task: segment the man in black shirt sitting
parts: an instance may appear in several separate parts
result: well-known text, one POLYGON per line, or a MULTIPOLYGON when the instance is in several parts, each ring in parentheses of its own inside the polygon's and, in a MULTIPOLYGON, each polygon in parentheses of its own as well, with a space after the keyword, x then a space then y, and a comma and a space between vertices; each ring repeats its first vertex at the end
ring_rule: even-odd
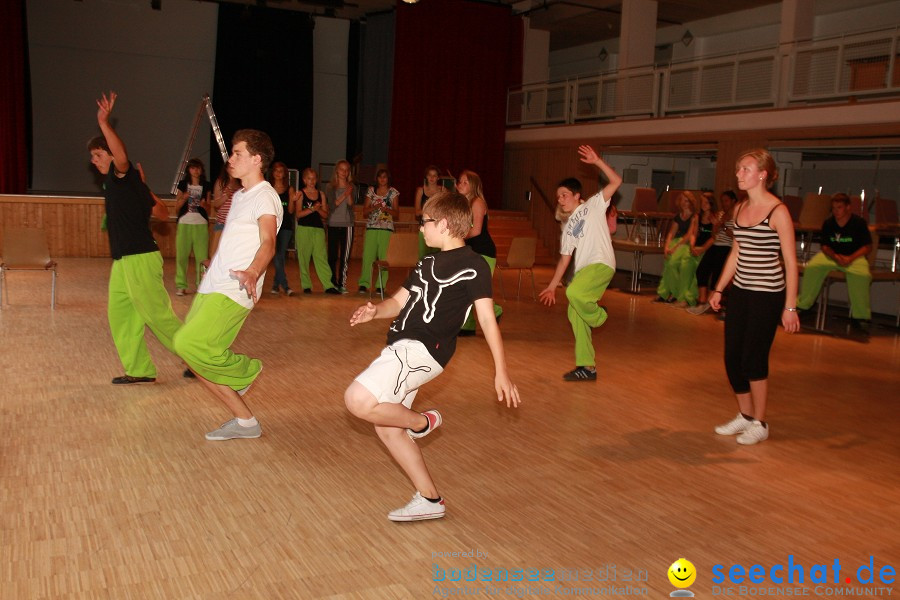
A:
POLYGON ((832 216, 824 222, 821 230, 822 240, 821 250, 806 265, 801 284, 801 290, 797 300, 797 307, 802 310, 807 310, 813 305, 829 272, 837 270, 845 273, 851 308, 852 325, 867 334, 871 317, 870 298, 870 284, 872 279, 867 258, 868 254, 871 249, 872 239, 866 223, 862 218, 852 213, 849 196, 842 193, 832 195, 832 216))

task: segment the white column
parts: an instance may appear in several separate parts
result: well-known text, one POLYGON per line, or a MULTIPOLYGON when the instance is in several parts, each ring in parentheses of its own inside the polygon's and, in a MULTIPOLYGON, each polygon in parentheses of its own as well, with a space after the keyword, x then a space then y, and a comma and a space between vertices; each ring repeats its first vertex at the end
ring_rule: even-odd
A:
POLYGON ((619 70, 653 65, 656 40, 657 2, 653 0, 623 0, 621 17, 618 65, 619 70))
POLYGON ((348 84, 347 64, 348 60, 349 21, 316 16, 314 34, 314 70, 313 113, 311 165, 297 165, 296 168, 302 169, 309 166, 317 170, 320 162, 329 163, 345 158, 347 130, 348 84))

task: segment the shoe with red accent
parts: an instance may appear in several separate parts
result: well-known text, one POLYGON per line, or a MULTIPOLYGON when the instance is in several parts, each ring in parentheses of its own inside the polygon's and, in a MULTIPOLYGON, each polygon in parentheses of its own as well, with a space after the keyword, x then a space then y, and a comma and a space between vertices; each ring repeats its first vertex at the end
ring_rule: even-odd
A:
POLYGON ((392 521, 401 522, 424 520, 441 518, 445 516, 446 508, 443 498, 437 502, 433 502, 425 498, 417 491, 409 503, 405 506, 392 511, 388 513, 388 519, 392 521))
POLYGON ((442 424, 442 418, 438 410, 430 410, 420 413, 428 419, 428 427, 423 431, 417 432, 407 428, 406 431, 410 438, 414 440, 425 437, 442 424))

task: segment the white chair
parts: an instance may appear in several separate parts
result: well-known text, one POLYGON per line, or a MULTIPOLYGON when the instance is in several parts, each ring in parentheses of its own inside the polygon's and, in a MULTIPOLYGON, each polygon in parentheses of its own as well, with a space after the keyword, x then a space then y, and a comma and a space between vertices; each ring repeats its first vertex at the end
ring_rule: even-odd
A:
POLYGON ((44 229, 36 228, 8 228, 4 232, 0 253, 3 257, 0 261, 0 308, 2 308, 3 286, 8 271, 49 271, 51 275, 51 309, 55 309, 56 280, 57 274, 56 268, 57 263, 51 259, 44 229))

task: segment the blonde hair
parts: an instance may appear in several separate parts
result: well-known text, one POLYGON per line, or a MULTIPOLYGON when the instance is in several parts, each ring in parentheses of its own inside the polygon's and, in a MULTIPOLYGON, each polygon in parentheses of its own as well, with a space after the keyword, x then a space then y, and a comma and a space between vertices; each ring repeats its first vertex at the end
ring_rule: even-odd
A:
POLYGON ((476 197, 484 198, 481 177, 473 171, 465 169, 459 175, 460 180, 464 175, 467 179, 470 187, 470 192, 466 197, 470 200, 476 197))
POLYGON ((744 158, 749 157, 753 158, 756 163, 758 170, 766 172, 765 188, 770 188, 778 178, 778 168, 771 154, 765 148, 755 148, 743 152, 737 159, 735 164, 736 168, 744 158))
POLYGON ((450 235, 455 238, 464 239, 472 226, 472 213, 468 198, 458 192, 452 191, 442 191, 429 198, 422 208, 422 212, 436 221, 446 220, 450 235))
POLYGON ((348 166, 347 185, 352 187, 354 182, 352 174, 352 169, 349 161, 343 159, 338 161, 335 165, 333 170, 331 179, 328 185, 334 189, 337 189, 338 183, 337 170, 339 166, 344 165, 348 166))

